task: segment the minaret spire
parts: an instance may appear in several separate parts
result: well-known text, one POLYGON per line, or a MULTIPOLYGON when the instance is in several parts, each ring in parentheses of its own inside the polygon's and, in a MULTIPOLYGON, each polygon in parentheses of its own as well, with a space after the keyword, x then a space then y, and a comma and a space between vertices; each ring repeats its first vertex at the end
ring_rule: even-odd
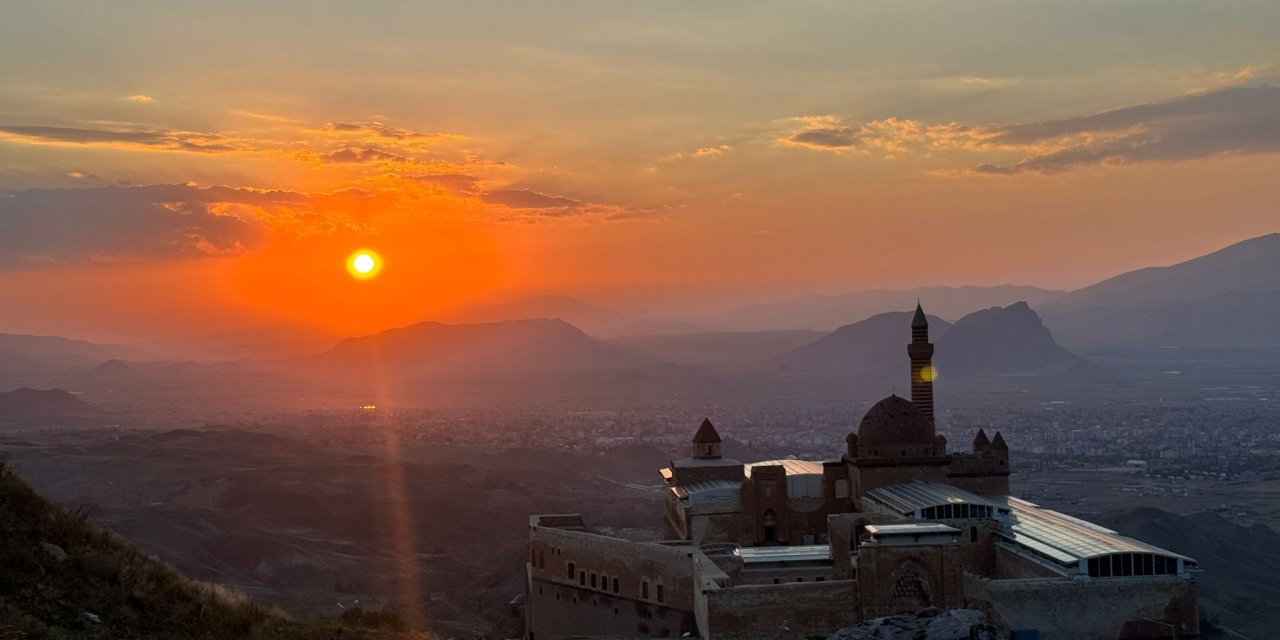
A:
POLYGON ((929 342, 928 331, 928 321, 919 301, 911 324, 912 332, 912 340, 907 349, 911 364, 911 402, 932 421, 934 420, 934 408, 932 382, 936 374, 931 362, 935 346, 929 342))

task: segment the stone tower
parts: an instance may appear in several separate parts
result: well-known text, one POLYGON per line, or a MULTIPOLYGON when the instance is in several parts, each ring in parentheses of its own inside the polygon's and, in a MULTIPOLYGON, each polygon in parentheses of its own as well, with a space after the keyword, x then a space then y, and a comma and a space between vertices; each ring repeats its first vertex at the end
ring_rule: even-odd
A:
POLYGON ((721 459, 721 448, 722 442, 721 438, 709 419, 705 417, 693 439, 693 458, 703 460, 721 459))
POLYGON ((912 323, 912 340, 907 349, 911 364, 911 401, 930 421, 934 422, 934 408, 932 383, 936 373, 931 363, 934 347, 929 341, 927 319, 919 302, 912 323))

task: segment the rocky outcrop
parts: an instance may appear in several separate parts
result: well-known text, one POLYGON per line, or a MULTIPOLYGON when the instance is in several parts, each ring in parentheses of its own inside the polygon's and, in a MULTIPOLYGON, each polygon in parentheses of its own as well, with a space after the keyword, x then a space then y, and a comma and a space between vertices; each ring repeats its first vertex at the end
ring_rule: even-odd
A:
POLYGON ((966 609, 942 611, 935 609, 927 609, 914 614, 903 614, 873 619, 855 627, 842 628, 829 636, 827 640, 915 640, 923 638, 929 640, 993 640, 1004 637, 998 627, 987 622, 985 614, 981 611, 966 609))

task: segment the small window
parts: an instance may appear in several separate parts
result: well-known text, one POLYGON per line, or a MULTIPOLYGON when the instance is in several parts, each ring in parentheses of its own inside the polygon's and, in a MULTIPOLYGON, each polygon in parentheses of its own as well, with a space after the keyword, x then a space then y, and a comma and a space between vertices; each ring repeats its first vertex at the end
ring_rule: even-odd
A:
POLYGON ((620 587, 619 578, 614 577, 612 581, 612 591, 616 594, 620 592, 620 587))
POLYGON ((656 588, 657 602, 661 603, 665 602, 664 591, 664 586, 660 583, 656 588))
POLYGON ((823 582, 825 581, 825 577, 820 576, 815 578, 815 582, 823 582))
POLYGON ((978 535, 977 531, 976 526, 970 526, 970 542, 976 543, 978 539, 978 535))
POLYGON ((590 575, 590 585, 592 589, 597 588, 597 574, 593 572, 590 575))
POLYGON ((586 586, 586 571, 579 571, 579 580, 580 586, 586 586))
POLYGON ((778 578, 774 578, 773 581, 774 584, 780 584, 780 579, 778 578))
POLYGON ((567 572, 569 581, 570 580, 574 579, 576 572, 575 563, 569 562, 567 566, 567 572))
POLYGON ((641 588, 641 599, 645 600, 649 599, 649 584, 648 580, 643 580, 641 588))

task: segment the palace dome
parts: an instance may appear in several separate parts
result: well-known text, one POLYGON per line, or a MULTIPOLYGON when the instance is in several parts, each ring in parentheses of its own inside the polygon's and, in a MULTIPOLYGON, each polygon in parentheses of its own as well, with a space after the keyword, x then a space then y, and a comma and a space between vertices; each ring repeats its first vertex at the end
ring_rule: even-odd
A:
POLYGON ((877 402, 865 415, 859 424, 857 442, 860 447, 887 445, 926 445, 934 443, 935 429, 928 417, 907 399, 892 395, 877 402))

